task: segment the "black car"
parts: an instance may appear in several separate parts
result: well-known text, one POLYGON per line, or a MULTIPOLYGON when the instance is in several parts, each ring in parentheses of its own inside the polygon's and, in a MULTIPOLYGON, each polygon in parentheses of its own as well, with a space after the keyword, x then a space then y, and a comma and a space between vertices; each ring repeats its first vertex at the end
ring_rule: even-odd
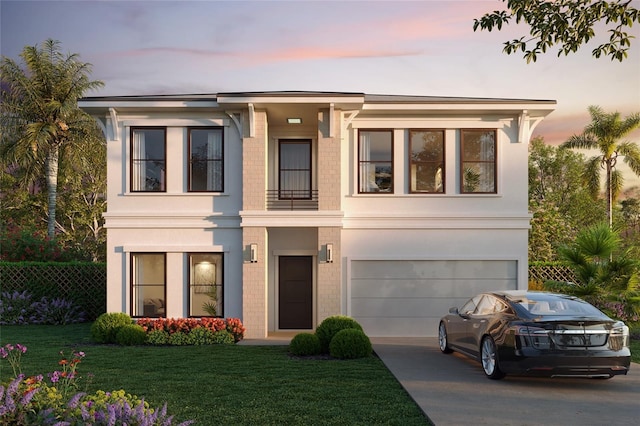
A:
POLYGON ((471 299, 459 309, 451 308, 448 314, 440 320, 438 333, 440 350, 444 353, 450 353, 454 350, 479 360, 487 377, 491 379, 499 379, 508 374, 568 377, 610 378, 616 375, 627 374, 630 367, 629 328, 622 322, 611 319, 592 305, 576 297, 554 293, 522 291, 497 291, 479 294, 471 299))

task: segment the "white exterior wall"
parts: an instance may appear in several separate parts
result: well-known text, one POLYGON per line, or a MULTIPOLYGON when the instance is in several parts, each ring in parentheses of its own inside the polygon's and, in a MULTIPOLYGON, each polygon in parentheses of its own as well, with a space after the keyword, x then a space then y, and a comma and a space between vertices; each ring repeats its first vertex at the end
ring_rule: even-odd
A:
MULTIPOLYGON (((199 113, 173 113, 136 114, 118 113, 117 137, 107 137, 108 206, 105 215, 107 231, 107 312, 131 312, 131 253, 166 252, 166 317, 188 317, 188 261, 186 252, 224 252, 224 314, 228 317, 242 317, 242 233, 238 214, 242 201, 241 144, 238 130, 227 116, 199 113), (224 126, 224 151, 225 161, 223 193, 187 193, 188 130, 189 126, 224 126), (166 193, 130 193, 130 127, 166 126, 166 193)), ((107 122, 109 129, 113 128, 110 117, 107 122)))
MULTIPOLYGON (((343 293, 343 313, 350 316, 361 312, 352 309, 352 264, 361 260, 432 261, 496 260, 517 265, 517 288, 526 289, 528 269, 527 251, 529 222, 527 184, 527 167, 528 145, 518 141, 518 117, 501 118, 493 116, 442 118, 357 117, 349 130, 349 143, 343 145, 343 179, 342 183, 344 216, 341 245, 344 274, 343 293), (497 194, 460 194, 460 129, 497 129, 497 194), (358 128, 369 129, 393 129, 394 143, 394 194, 359 194, 357 186, 358 154, 358 128), (410 194, 408 178, 409 156, 409 129, 445 129, 445 192, 441 194, 410 194)), ((404 332, 408 335, 435 335, 438 317, 445 314, 453 301, 472 296, 482 287, 490 284, 479 279, 475 285, 472 278, 466 290, 451 288, 449 297, 421 302, 414 298, 405 299, 402 317, 398 319, 397 297, 406 297, 397 292, 386 302, 382 299, 373 299, 369 301, 383 317, 361 319, 366 331, 371 335, 386 336, 404 332), (433 318, 423 318, 427 309, 433 318)), ((412 284, 409 293, 419 291, 412 284)), ((505 283, 496 280, 496 289, 505 283)), ((407 277, 415 272, 406 270, 407 277)))
MULTIPOLYGON (((364 98, 305 95, 274 97, 249 94, 245 97, 223 96, 216 99, 178 102, 113 100, 117 110, 102 121, 107 135, 108 176, 107 247, 107 311, 130 312, 130 253, 166 252, 167 317, 188 316, 187 252, 224 252, 224 317, 246 317, 247 337, 263 337, 277 329, 277 255, 306 255, 314 257, 314 326, 331 314, 351 314, 352 264, 361 261, 391 261, 400 275, 414 261, 422 261, 421 268, 432 268, 428 261, 500 261, 517 267, 517 288, 527 288, 527 249, 529 222, 527 184, 528 141, 532 128, 550 112, 549 102, 461 101, 454 102, 406 99, 367 103, 364 98), (266 189, 278 189, 278 139, 301 138, 312 140, 312 188, 319 190, 322 201, 317 211, 269 211, 263 207, 266 189), (187 128, 191 126, 224 126, 224 193, 187 193, 187 128), (161 126, 167 128, 166 193, 130 193, 130 127, 161 126), (460 129, 497 129, 496 194, 460 194, 460 129), (409 193, 409 129, 445 129, 445 194, 409 193), (392 129, 394 138, 394 193, 358 194, 358 129, 392 129), (258 243, 258 263, 248 263, 247 244, 258 243), (323 263, 323 248, 328 243, 334 244, 334 263, 323 263), (305 114, 304 125, 289 127, 283 117, 305 114)), ((371 330, 371 335, 390 335, 403 327, 399 322, 371 330)), ((370 322, 375 328, 386 320, 380 315, 370 322)), ((375 300, 380 312, 386 311, 385 300, 375 300)), ((434 334, 423 327, 414 328, 413 333, 434 334)), ((467 289, 457 281, 456 298, 467 289)), ((103 113, 108 104, 98 104, 92 106, 103 113)), ((412 300, 413 309, 420 311, 419 301, 412 300)))

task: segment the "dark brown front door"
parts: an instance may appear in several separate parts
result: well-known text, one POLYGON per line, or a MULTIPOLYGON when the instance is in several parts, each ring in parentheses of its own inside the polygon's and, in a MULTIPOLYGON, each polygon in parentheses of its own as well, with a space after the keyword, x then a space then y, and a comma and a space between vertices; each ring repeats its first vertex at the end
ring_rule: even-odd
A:
POLYGON ((313 258, 310 256, 279 256, 279 329, 310 329, 313 327, 312 320, 312 309, 313 291, 312 278, 313 258))

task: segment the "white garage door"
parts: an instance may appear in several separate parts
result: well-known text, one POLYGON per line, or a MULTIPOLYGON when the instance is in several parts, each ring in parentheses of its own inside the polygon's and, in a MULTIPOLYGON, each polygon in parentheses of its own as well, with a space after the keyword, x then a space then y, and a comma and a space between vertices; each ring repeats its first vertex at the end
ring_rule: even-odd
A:
POLYGON ((351 262, 350 313, 363 327, 369 336, 436 336, 439 319, 453 306, 459 307, 472 296, 483 291, 517 289, 517 262, 504 260, 433 260, 415 261, 393 260, 371 261, 355 260, 351 262))

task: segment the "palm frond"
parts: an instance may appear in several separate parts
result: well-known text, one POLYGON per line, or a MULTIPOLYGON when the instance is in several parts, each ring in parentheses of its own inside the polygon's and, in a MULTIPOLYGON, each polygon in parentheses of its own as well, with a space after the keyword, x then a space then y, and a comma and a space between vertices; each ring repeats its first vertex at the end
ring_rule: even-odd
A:
POLYGON ((583 134, 579 135, 573 135, 566 141, 560 145, 560 148, 571 149, 595 149, 598 147, 597 140, 588 134, 583 134))
POLYGON ((583 183, 587 189, 588 192, 594 200, 599 197, 601 190, 600 178, 601 174, 601 157, 595 156, 589 159, 585 164, 585 168, 582 174, 583 183))
POLYGON ((634 173, 638 176, 640 176, 640 149, 636 143, 630 142, 623 142, 618 144, 618 150, 619 154, 624 156, 624 161, 634 173))

